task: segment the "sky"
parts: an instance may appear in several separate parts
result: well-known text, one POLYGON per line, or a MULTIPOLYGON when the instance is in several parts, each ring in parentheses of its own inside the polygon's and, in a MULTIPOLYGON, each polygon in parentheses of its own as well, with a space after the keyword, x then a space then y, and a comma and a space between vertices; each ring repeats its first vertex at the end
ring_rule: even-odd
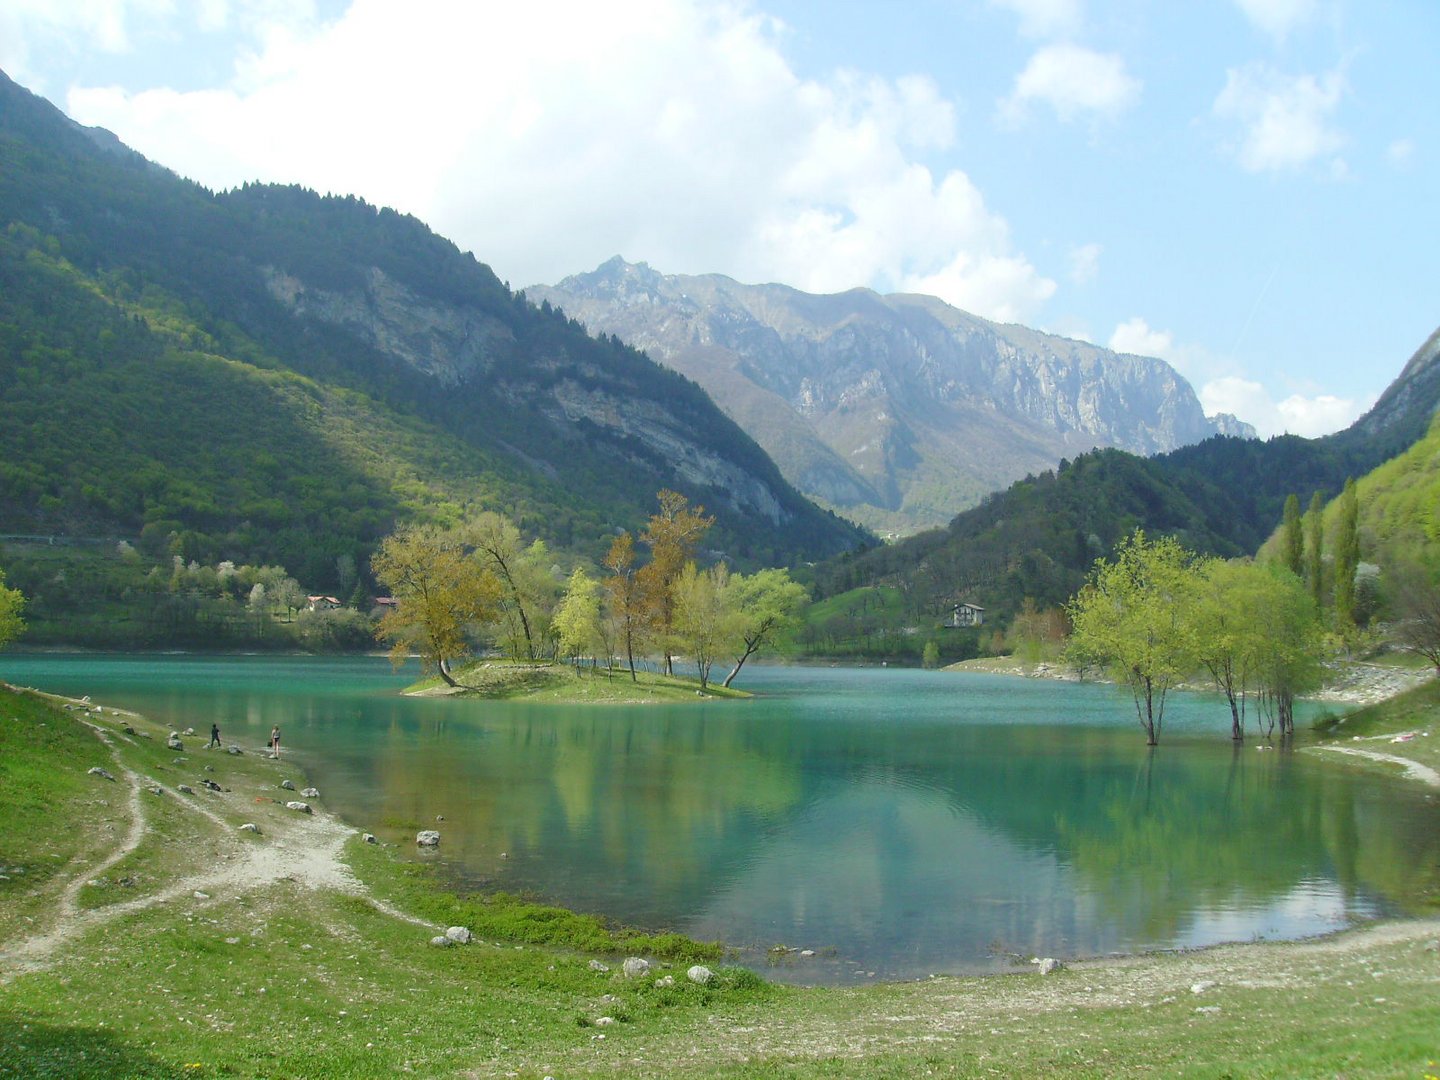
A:
POLYGON ((1440 2, 1420 0, 513 0, 5 0, 0 6, 0 69, 83 124, 103 126, 148 157, 216 191, 254 180, 298 184, 410 212, 490 266, 516 289, 590 270, 616 254, 666 273, 722 273, 748 283, 779 282, 817 293, 855 288, 930 293, 970 312, 1169 361, 1193 384, 1207 413, 1232 412, 1268 434, 1318 435, 1344 427, 1366 409, 1439 323, 1440 186, 1433 181, 1440 144, 1440 2))

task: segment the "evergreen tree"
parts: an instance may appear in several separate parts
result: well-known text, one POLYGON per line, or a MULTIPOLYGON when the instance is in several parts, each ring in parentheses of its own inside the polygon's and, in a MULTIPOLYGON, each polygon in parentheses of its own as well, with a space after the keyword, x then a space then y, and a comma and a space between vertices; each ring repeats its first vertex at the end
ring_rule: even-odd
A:
POLYGON ((1304 576, 1318 613, 1323 609, 1324 592, 1323 587, 1323 500, 1320 491, 1314 491, 1305 518, 1306 543, 1304 576))
POLYGON ((1298 577, 1303 575, 1304 539, 1302 520, 1298 495, 1291 493, 1284 503, 1282 547, 1284 566, 1298 577))
POLYGON ((1347 479, 1338 503, 1338 516, 1336 538, 1334 596, 1338 628, 1343 629, 1353 626, 1355 621, 1355 579, 1359 561, 1358 502, 1353 478, 1347 479))

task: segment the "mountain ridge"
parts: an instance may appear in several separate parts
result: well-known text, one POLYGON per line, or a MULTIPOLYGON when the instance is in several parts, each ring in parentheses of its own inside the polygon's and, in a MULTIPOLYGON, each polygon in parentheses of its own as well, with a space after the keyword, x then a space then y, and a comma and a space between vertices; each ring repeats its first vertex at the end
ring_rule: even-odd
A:
POLYGON ((13 421, 0 430, 0 532, 25 533, 70 528, 135 535, 148 527, 187 558, 280 559, 311 563, 313 586, 330 585, 312 551, 365 557, 380 535, 402 519, 450 520, 482 505, 510 513, 551 542, 597 558, 616 529, 642 525, 660 488, 679 489, 717 515, 715 546, 745 564, 820 558, 864 540, 861 531, 812 505, 789 486, 761 449, 690 380, 614 340, 591 338, 578 323, 513 293, 486 266, 412 217, 347 196, 322 196, 295 186, 253 185, 215 194, 156 165, 101 131, 83 128, 0 72, 0 225, 8 239, 0 274, 9 283, 0 376, 13 421), (252 477, 221 499, 227 464, 202 444, 189 453, 166 431, 165 412, 181 406, 191 411, 204 401, 217 431, 229 424, 232 403, 253 410, 222 440, 232 458, 246 424, 277 443, 253 448, 273 473, 262 482, 252 477), (343 478, 365 513, 348 516, 310 469, 326 445, 346 459, 384 463, 343 478), (122 432, 109 419, 89 431, 54 422, 68 415, 106 416, 95 395, 103 383, 132 419, 122 432), (107 472, 103 428, 129 446, 125 473, 107 472), (340 431, 327 426, 333 404, 355 405, 372 419, 340 431), (291 398, 261 422, 267 387, 284 387, 291 398), (385 446, 351 447, 366 426, 389 433, 385 446), (68 330, 72 310, 96 331, 82 340, 68 330), (167 382, 149 378, 158 357, 172 373, 167 382), (249 388, 239 395, 217 378, 220 372, 249 388), (149 408, 124 398, 142 386, 149 408), (48 442, 29 437, 39 428, 56 432, 48 442))
POLYGON ((671 275, 617 257, 553 286, 531 286, 525 295, 554 304, 598 333, 616 335, 700 382, 770 453, 792 484, 867 525, 908 529, 943 521, 1021 476, 1098 445, 1120 445, 1146 455, 1223 432, 1254 433, 1231 419, 1207 420, 1187 382, 1160 359, 1123 354, 1012 324, 996 324, 919 293, 883 295, 861 288, 828 295, 809 294, 782 284, 744 285, 720 274, 671 275))

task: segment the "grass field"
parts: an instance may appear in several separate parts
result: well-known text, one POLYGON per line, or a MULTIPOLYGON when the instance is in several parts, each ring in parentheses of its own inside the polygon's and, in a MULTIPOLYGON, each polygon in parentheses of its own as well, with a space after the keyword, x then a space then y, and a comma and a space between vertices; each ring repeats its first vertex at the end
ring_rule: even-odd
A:
MULTIPOLYGON (((639 935, 586 916, 506 897, 458 897, 439 891, 424 869, 358 837, 324 812, 323 791, 308 814, 287 808, 283 780, 306 786, 293 765, 259 754, 166 748, 165 732, 139 716, 73 709, 7 690, 0 699, 0 1077, 576 1077, 871 1077, 960 1076, 1426 1077, 1440 1073, 1440 919, 1377 924, 1313 942, 1240 944, 1199 951, 1077 963, 1045 977, 1029 966, 1012 975, 825 990, 779 986, 726 964, 717 947, 666 934, 639 935), (467 925, 476 940, 446 949, 429 943, 447 925, 467 925), (649 974, 626 979, 620 963, 631 954, 652 961, 649 974), (717 973, 708 986, 691 982, 685 972, 698 961, 717 973)), ((1431 722, 1438 701, 1417 698, 1345 723, 1342 741, 1383 738, 1431 722)))

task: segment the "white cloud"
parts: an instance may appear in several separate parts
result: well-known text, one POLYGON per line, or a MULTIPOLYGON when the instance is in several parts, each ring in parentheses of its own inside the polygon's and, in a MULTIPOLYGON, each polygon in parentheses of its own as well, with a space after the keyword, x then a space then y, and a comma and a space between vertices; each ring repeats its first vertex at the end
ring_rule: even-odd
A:
POLYGON ((808 289, 931 287, 947 300, 993 318, 1032 315, 1056 289, 1011 244, 1008 226, 962 171, 933 174, 919 159, 954 139, 954 108, 929 78, 880 79, 850 73, 818 81, 799 78, 781 51, 779 25, 750 9, 698 0, 647 0, 616 6, 569 0, 504 6, 452 0, 406 5, 357 0, 332 24, 263 18, 263 0, 239 8, 234 0, 209 12, 209 19, 248 17, 254 50, 238 58, 230 84, 203 92, 79 88, 69 94, 68 111, 81 122, 106 126, 143 153, 216 189, 259 178, 354 194, 416 215, 487 262, 517 286, 558 279, 619 253, 673 272, 721 271, 745 280, 783 280, 808 289))
POLYGON ((1126 72, 1123 59, 1116 54, 1103 54, 1074 44, 1057 44, 1040 48, 1017 77, 1012 94, 1000 102, 1001 119, 1017 124, 1023 121, 1032 102, 1048 105, 1063 123, 1083 117, 1113 118, 1138 100, 1142 84, 1126 72))
POLYGON ((1115 352, 1154 357, 1169 360, 1175 351, 1173 335, 1167 331, 1153 330, 1142 317, 1136 316, 1117 326, 1106 346, 1115 352))
POLYGON ((1286 432, 1306 437, 1317 437, 1343 429, 1355 420, 1367 406, 1356 401, 1323 394, 1309 397, 1295 393, 1277 402, 1261 383, 1238 376, 1228 376, 1205 383, 1199 394, 1204 411, 1209 415, 1219 412, 1231 413, 1254 425, 1259 436, 1263 438, 1286 432))
POLYGON ((991 0, 991 4, 1011 11, 1020 17, 1020 31, 1024 36, 1036 38, 1064 37, 1078 31, 1082 21, 1081 0, 991 0))
POLYGON ((1316 0, 1236 0, 1237 5, 1249 21, 1265 33, 1279 41, 1284 41, 1291 31, 1310 21, 1316 13, 1316 0))
MULTIPOLYGON (((1244 69, 1228 71, 1226 84, 1213 104, 1212 113, 1219 119, 1237 124, 1241 130, 1240 141, 1232 149, 1242 167, 1251 172, 1274 171, 1304 167, 1319 158, 1337 153, 1345 143, 1344 135, 1333 125, 1333 117, 1346 89, 1344 74, 1337 69, 1318 78, 1313 75, 1286 76, 1267 65, 1255 64, 1244 69)), ((1343 162, 1331 162, 1332 174, 1337 166, 1343 169, 1343 162)))
POLYGON ((1096 243, 1089 243, 1072 249, 1069 255, 1070 270, 1069 275, 1072 282, 1078 285, 1091 285, 1099 279, 1099 263, 1103 245, 1096 243))

